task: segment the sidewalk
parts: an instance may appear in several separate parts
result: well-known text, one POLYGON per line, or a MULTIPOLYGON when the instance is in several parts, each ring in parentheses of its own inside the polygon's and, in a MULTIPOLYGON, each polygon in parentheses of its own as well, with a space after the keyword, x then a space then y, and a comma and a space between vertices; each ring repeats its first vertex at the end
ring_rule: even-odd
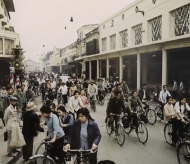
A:
POLYGON ((20 158, 21 154, 21 152, 17 153, 16 157, 11 157, 7 156, 7 142, 4 142, 4 132, 6 131, 5 127, 1 126, 3 125, 1 121, 0 122, 0 149, 1 147, 0 152, 0 164, 15 164, 18 159, 20 158))

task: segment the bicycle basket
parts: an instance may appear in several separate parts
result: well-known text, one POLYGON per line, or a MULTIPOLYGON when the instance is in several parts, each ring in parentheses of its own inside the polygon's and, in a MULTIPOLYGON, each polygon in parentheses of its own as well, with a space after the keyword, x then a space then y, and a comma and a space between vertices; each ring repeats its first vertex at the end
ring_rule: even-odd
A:
POLYGON ((129 120, 128 119, 124 117, 122 120, 122 122, 124 126, 124 128, 128 128, 129 126, 129 120))
POLYGON ((148 118, 143 114, 140 115, 140 120, 144 122, 145 124, 148 123, 148 118))

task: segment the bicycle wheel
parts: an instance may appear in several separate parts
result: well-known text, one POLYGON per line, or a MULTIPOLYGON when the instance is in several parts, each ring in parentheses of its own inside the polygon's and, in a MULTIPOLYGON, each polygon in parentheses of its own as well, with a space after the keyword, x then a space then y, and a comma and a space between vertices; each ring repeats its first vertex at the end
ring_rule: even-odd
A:
POLYGON ((167 123, 164 128, 164 135, 166 142, 170 145, 172 145, 173 144, 172 139, 172 130, 173 132, 172 124, 171 123, 167 123))
POLYGON ((148 131, 146 126, 141 120, 139 123, 138 121, 137 134, 138 138, 140 142, 144 144, 145 143, 147 142, 148 138, 148 131))
POLYGON ((51 158, 47 156, 46 157, 42 155, 37 155, 39 156, 34 156, 29 159, 26 163, 27 164, 56 164, 54 160, 51 158))
POLYGON ((107 117, 106 126, 106 130, 108 135, 111 135, 112 132, 110 119, 111 118, 107 117))
POLYGON ((183 142, 178 145, 177 150, 177 156, 179 164, 190 164, 190 151, 189 153, 190 142, 186 141, 187 142, 183 142))
POLYGON ((92 102, 92 108, 95 113, 96 110, 96 105, 94 99, 92 102))
POLYGON ((40 154, 44 154, 45 150, 45 144, 44 143, 40 143, 40 144, 37 148, 35 154, 35 155, 40 154))
POLYGON ((157 118, 156 111, 152 109, 146 109, 148 110, 146 114, 146 116, 148 119, 149 124, 154 125, 156 122, 157 118))
POLYGON ((125 132, 124 127, 119 124, 117 126, 116 133, 116 137, 119 145, 122 146, 124 144, 125 140, 125 132))
POLYGON ((131 123, 128 124, 130 125, 126 128, 125 129, 125 133, 130 134, 130 133, 132 130, 131 123))
POLYGON ((158 117, 157 118, 158 121, 161 121, 163 118, 163 113, 160 107, 158 106, 154 109, 158 117))

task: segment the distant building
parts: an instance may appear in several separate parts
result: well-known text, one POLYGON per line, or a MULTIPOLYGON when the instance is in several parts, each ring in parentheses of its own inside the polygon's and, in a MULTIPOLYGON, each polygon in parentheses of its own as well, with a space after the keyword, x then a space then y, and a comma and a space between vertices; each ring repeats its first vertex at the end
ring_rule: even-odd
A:
POLYGON ((24 63, 25 71, 26 73, 35 72, 41 71, 40 70, 40 63, 38 63, 30 59, 28 59, 23 62, 24 63))

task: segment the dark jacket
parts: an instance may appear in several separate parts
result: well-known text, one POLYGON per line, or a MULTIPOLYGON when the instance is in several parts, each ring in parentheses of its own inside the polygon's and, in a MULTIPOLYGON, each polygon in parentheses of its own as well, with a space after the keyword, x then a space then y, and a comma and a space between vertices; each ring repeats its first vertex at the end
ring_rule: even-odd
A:
POLYGON ((22 132, 24 136, 36 136, 37 134, 37 130, 39 126, 40 122, 38 115, 34 114, 33 111, 27 111, 29 112, 25 112, 23 115, 23 127, 22 132))
POLYGON ((107 111, 108 116, 110 113, 116 114, 120 114, 123 110, 125 112, 123 113, 128 113, 126 108, 122 99, 118 99, 115 97, 114 97, 110 99, 109 105, 107 111))
MULTIPOLYGON (((68 144, 71 144, 71 149, 80 149, 80 138, 81 124, 80 120, 76 120, 73 125, 70 131, 68 139, 68 144)), ((89 148, 91 148, 93 143, 96 143, 94 144, 98 145, 101 139, 101 136, 100 131, 97 124, 93 121, 92 120, 88 120, 87 132, 88 138, 88 142, 89 148)))
MULTIPOLYGON (((139 91, 139 95, 138 95, 141 101, 142 101, 144 93, 143 89, 140 89, 139 91)), ((145 90, 146 100, 150 100, 150 96, 147 90, 145 90)))

